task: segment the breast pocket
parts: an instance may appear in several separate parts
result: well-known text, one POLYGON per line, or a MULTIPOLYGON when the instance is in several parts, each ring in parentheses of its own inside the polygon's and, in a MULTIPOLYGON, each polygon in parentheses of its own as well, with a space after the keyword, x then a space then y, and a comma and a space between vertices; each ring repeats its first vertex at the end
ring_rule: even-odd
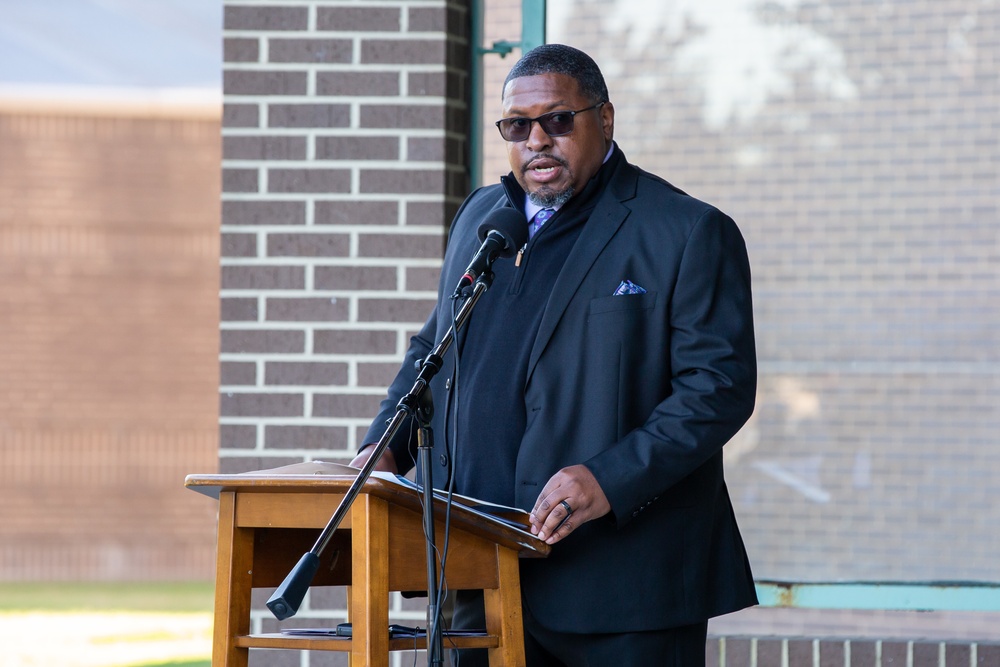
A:
POLYGON ((596 319, 612 318, 617 315, 626 319, 629 312, 650 310, 655 306, 657 293, 652 291, 640 294, 630 294, 599 297, 591 300, 588 312, 588 323, 596 319))
POLYGON ((657 292, 649 292, 641 294, 609 296, 592 299, 589 305, 585 338, 585 354, 595 386, 599 387, 601 404, 614 408, 613 437, 617 440, 648 417, 648 400, 642 400, 650 386, 657 386, 662 373, 659 360, 667 344, 657 307, 657 292))
POLYGON ((657 296, 655 292, 639 294, 599 297, 591 300, 588 308, 586 337, 595 345, 605 347, 612 342, 617 341, 629 347, 636 339, 644 339, 648 336, 657 296))

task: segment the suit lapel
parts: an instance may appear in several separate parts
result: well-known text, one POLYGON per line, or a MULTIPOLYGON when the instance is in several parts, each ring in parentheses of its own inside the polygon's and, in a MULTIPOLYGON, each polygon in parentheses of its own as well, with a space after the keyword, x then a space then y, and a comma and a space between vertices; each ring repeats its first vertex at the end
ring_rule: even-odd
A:
POLYGON ((600 255, 628 216, 631 210, 622 203, 635 195, 636 173, 622 160, 622 164, 587 221, 555 281, 541 320, 538 332, 531 351, 528 367, 527 382, 529 382, 539 359, 552 337, 569 304, 600 255))

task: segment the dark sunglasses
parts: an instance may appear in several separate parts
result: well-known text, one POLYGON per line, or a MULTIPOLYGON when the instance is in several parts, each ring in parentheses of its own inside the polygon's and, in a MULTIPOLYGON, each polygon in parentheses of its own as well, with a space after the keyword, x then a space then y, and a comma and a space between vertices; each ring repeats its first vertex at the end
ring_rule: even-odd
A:
POLYGON ((518 117, 504 118, 495 123, 504 141, 518 142, 527 140, 531 132, 532 123, 537 122, 545 133, 551 137, 562 136, 571 133, 574 127, 574 118, 577 114, 602 107, 607 102, 603 101, 592 106, 575 111, 556 111, 544 114, 534 118, 518 117))

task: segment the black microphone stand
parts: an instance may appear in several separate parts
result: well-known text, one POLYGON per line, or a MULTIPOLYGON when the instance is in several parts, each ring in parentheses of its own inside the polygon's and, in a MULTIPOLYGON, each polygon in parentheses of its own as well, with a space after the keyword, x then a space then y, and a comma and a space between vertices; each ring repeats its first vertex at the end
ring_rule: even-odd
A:
POLYGON ((424 527, 427 539, 428 607, 428 658, 437 661, 428 664, 441 664, 443 652, 441 629, 438 622, 436 549, 434 539, 433 494, 430 457, 433 444, 430 423, 433 410, 430 395, 429 381, 441 370, 444 355, 454 342, 456 334, 466 324, 476 303, 492 284, 494 274, 489 269, 476 280, 471 294, 466 300, 455 317, 454 323, 422 362, 415 382, 410 391, 399 402, 385 432, 310 551, 305 553, 265 604, 278 620, 285 620, 296 613, 318 569, 319 559, 365 483, 370 477, 380 457, 407 417, 415 417, 418 422, 418 455, 423 484, 424 527))
POLYGON ((423 525, 425 537, 425 551, 427 574, 427 585, 428 603, 426 612, 427 628, 427 665, 436 667, 443 664, 443 637, 440 625, 439 601, 437 597, 438 584, 435 530, 433 500, 432 465, 433 435, 430 423, 433 416, 433 404, 429 387, 421 396, 414 416, 417 422, 418 464, 423 483, 423 525))

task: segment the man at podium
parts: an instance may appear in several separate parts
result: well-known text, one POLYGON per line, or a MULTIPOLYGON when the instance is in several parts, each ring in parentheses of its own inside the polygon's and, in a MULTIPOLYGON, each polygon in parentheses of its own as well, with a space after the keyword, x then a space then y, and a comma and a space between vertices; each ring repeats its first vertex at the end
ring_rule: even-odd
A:
MULTIPOLYGON (((613 138, 615 111, 599 66, 583 52, 561 45, 543 45, 522 56, 504 83, 499 133, 507 148, 511 173, 469 195, 452 223, 435 310, 415 337, 364 442, 375 443, 416 376, 415 362, 423 359, 452 324, 455 289, 482 240, 477 229, 491 211, 506 206, 524 214, 530 237, 514 258, 495 262, 493 286, 480 300, 433 381, 434 486, 532 512, 532 531, 554 547, 549 558, 521 560, 521 581, 528 666, 704 666, 707 620, 757 603, 752 576, 723 476, 722 448, 751 415, 755 401, 756 371, 749 264, 742 234, 728 215, 629 163, 613 138)), ((416 429, 401 427, 377 467, 403 473, 414 466, 416 429)), ((483 628, 481 595, 457 592, 454 626, 483 628)), ((484 651, 462 651, 459 667, 485 664, 484 651)), ((365 444, 353 465, 362 465, 373 449, 365 444)))

